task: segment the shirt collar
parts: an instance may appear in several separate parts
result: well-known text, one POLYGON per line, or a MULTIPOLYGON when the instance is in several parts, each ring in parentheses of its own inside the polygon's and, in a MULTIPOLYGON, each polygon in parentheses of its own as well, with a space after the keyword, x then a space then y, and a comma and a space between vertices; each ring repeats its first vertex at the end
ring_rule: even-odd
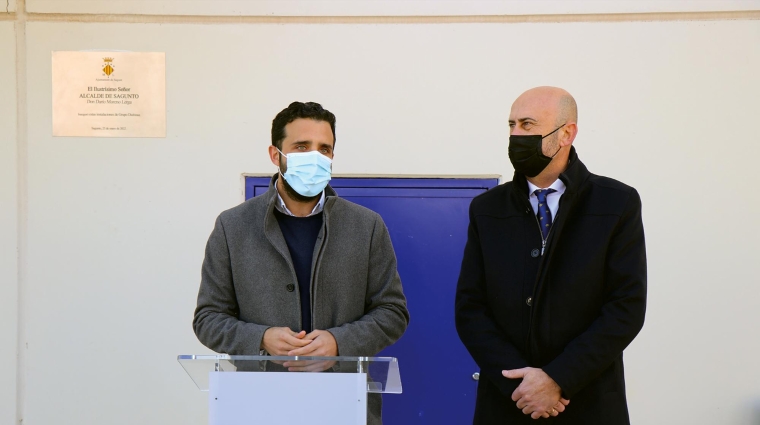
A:
MULTIPOLYGON (((275 186, 275 190, 277 193, 277 200, 275 203, 275 208, 280 212, 287 215, 291 216, 295 216, 287 207, 279 193, 279 192, 275 186)), ((320 213, 323 211, 325 200, 325 192, 323 189, 320 199, 310 214, 306 215, 309 217, 320 213)))
POLYGON ((540 188, 529 181, 527 181, 528 187, 529 196, 536 196, 535 191, 539 189, 546 189, 550 188, 555 190, 557 194, 561 194, 565 192, 566 186, 562 180, 557 179, 547 188, 540 188))

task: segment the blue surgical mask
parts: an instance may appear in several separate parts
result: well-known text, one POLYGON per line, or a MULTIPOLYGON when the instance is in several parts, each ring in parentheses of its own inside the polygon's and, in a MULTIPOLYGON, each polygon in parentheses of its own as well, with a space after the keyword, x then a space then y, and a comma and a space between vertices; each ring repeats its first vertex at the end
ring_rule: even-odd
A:
POLYGON ((278 149, 278 152, 287 159, 287 169, 285 173, 281 175, 296 192, 305 197, 314 197, 321 193, 331 179, 331 168, 332 160, 324 155, 317 151, 303 152, 297 152, 286 155, 278 149))

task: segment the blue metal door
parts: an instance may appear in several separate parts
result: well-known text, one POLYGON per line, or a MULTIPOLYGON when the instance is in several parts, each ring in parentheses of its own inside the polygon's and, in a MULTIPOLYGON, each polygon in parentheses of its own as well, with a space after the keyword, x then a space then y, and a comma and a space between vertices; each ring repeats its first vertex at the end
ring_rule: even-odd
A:
MULTIPOLYGON (((468 209, 471 199, 498 184, 497 179, 405 179, 379 178, 369 179, 335 178, 330 183, 339 196, 378 212, 388 227, 398 260, 398 266, 411 317, 410 325, 404 336, 395 344, 383 351, 380 355, 398 357, 404 393, 399 396, 384 396, 383 423, 396 425, 419 424, 462 424, 471 423, 474 407, 476 384, 472 377, 478 368, 458 338, 454 323, 454 295, 467 233, 468 209)), ((266 191, 269 178, 250 178, 246 178, 246 199, 266 191)))

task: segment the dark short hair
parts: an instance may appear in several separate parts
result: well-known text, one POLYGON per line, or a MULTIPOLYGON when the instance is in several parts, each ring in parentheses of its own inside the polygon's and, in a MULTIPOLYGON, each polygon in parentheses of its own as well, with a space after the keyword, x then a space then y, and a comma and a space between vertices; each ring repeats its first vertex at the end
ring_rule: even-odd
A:
POLYGON ((286 136, 285 131, 285 126, 299 118, 310 119, 317 121, 324 121, 329 123, 332 131, 334 141, 335 143, 335 125, 336 119, 334 114, 322 107, 319 103, 311 102, 294 102, 284 109, 273 119, 271 133, 272 145, 282 150, 282 142, 286 136))

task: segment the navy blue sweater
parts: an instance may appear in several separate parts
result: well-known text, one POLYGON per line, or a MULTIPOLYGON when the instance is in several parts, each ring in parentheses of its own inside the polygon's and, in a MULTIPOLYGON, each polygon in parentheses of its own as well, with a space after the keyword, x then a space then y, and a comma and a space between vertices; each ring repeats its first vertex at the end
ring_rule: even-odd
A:
MULTIPOLYGON (((274 212, 289 250, 298 281, 300 297, 302 323, 303 329, 308 333, 312 331, 310 300, 310 292, 311 272, 313 256, 316 241, 323 222, 323 214, 321 213, 308 217, 295 217, 287 215, 275 210, 274 212)), ((295 329, 298 333, 301 330, 295 329)))

